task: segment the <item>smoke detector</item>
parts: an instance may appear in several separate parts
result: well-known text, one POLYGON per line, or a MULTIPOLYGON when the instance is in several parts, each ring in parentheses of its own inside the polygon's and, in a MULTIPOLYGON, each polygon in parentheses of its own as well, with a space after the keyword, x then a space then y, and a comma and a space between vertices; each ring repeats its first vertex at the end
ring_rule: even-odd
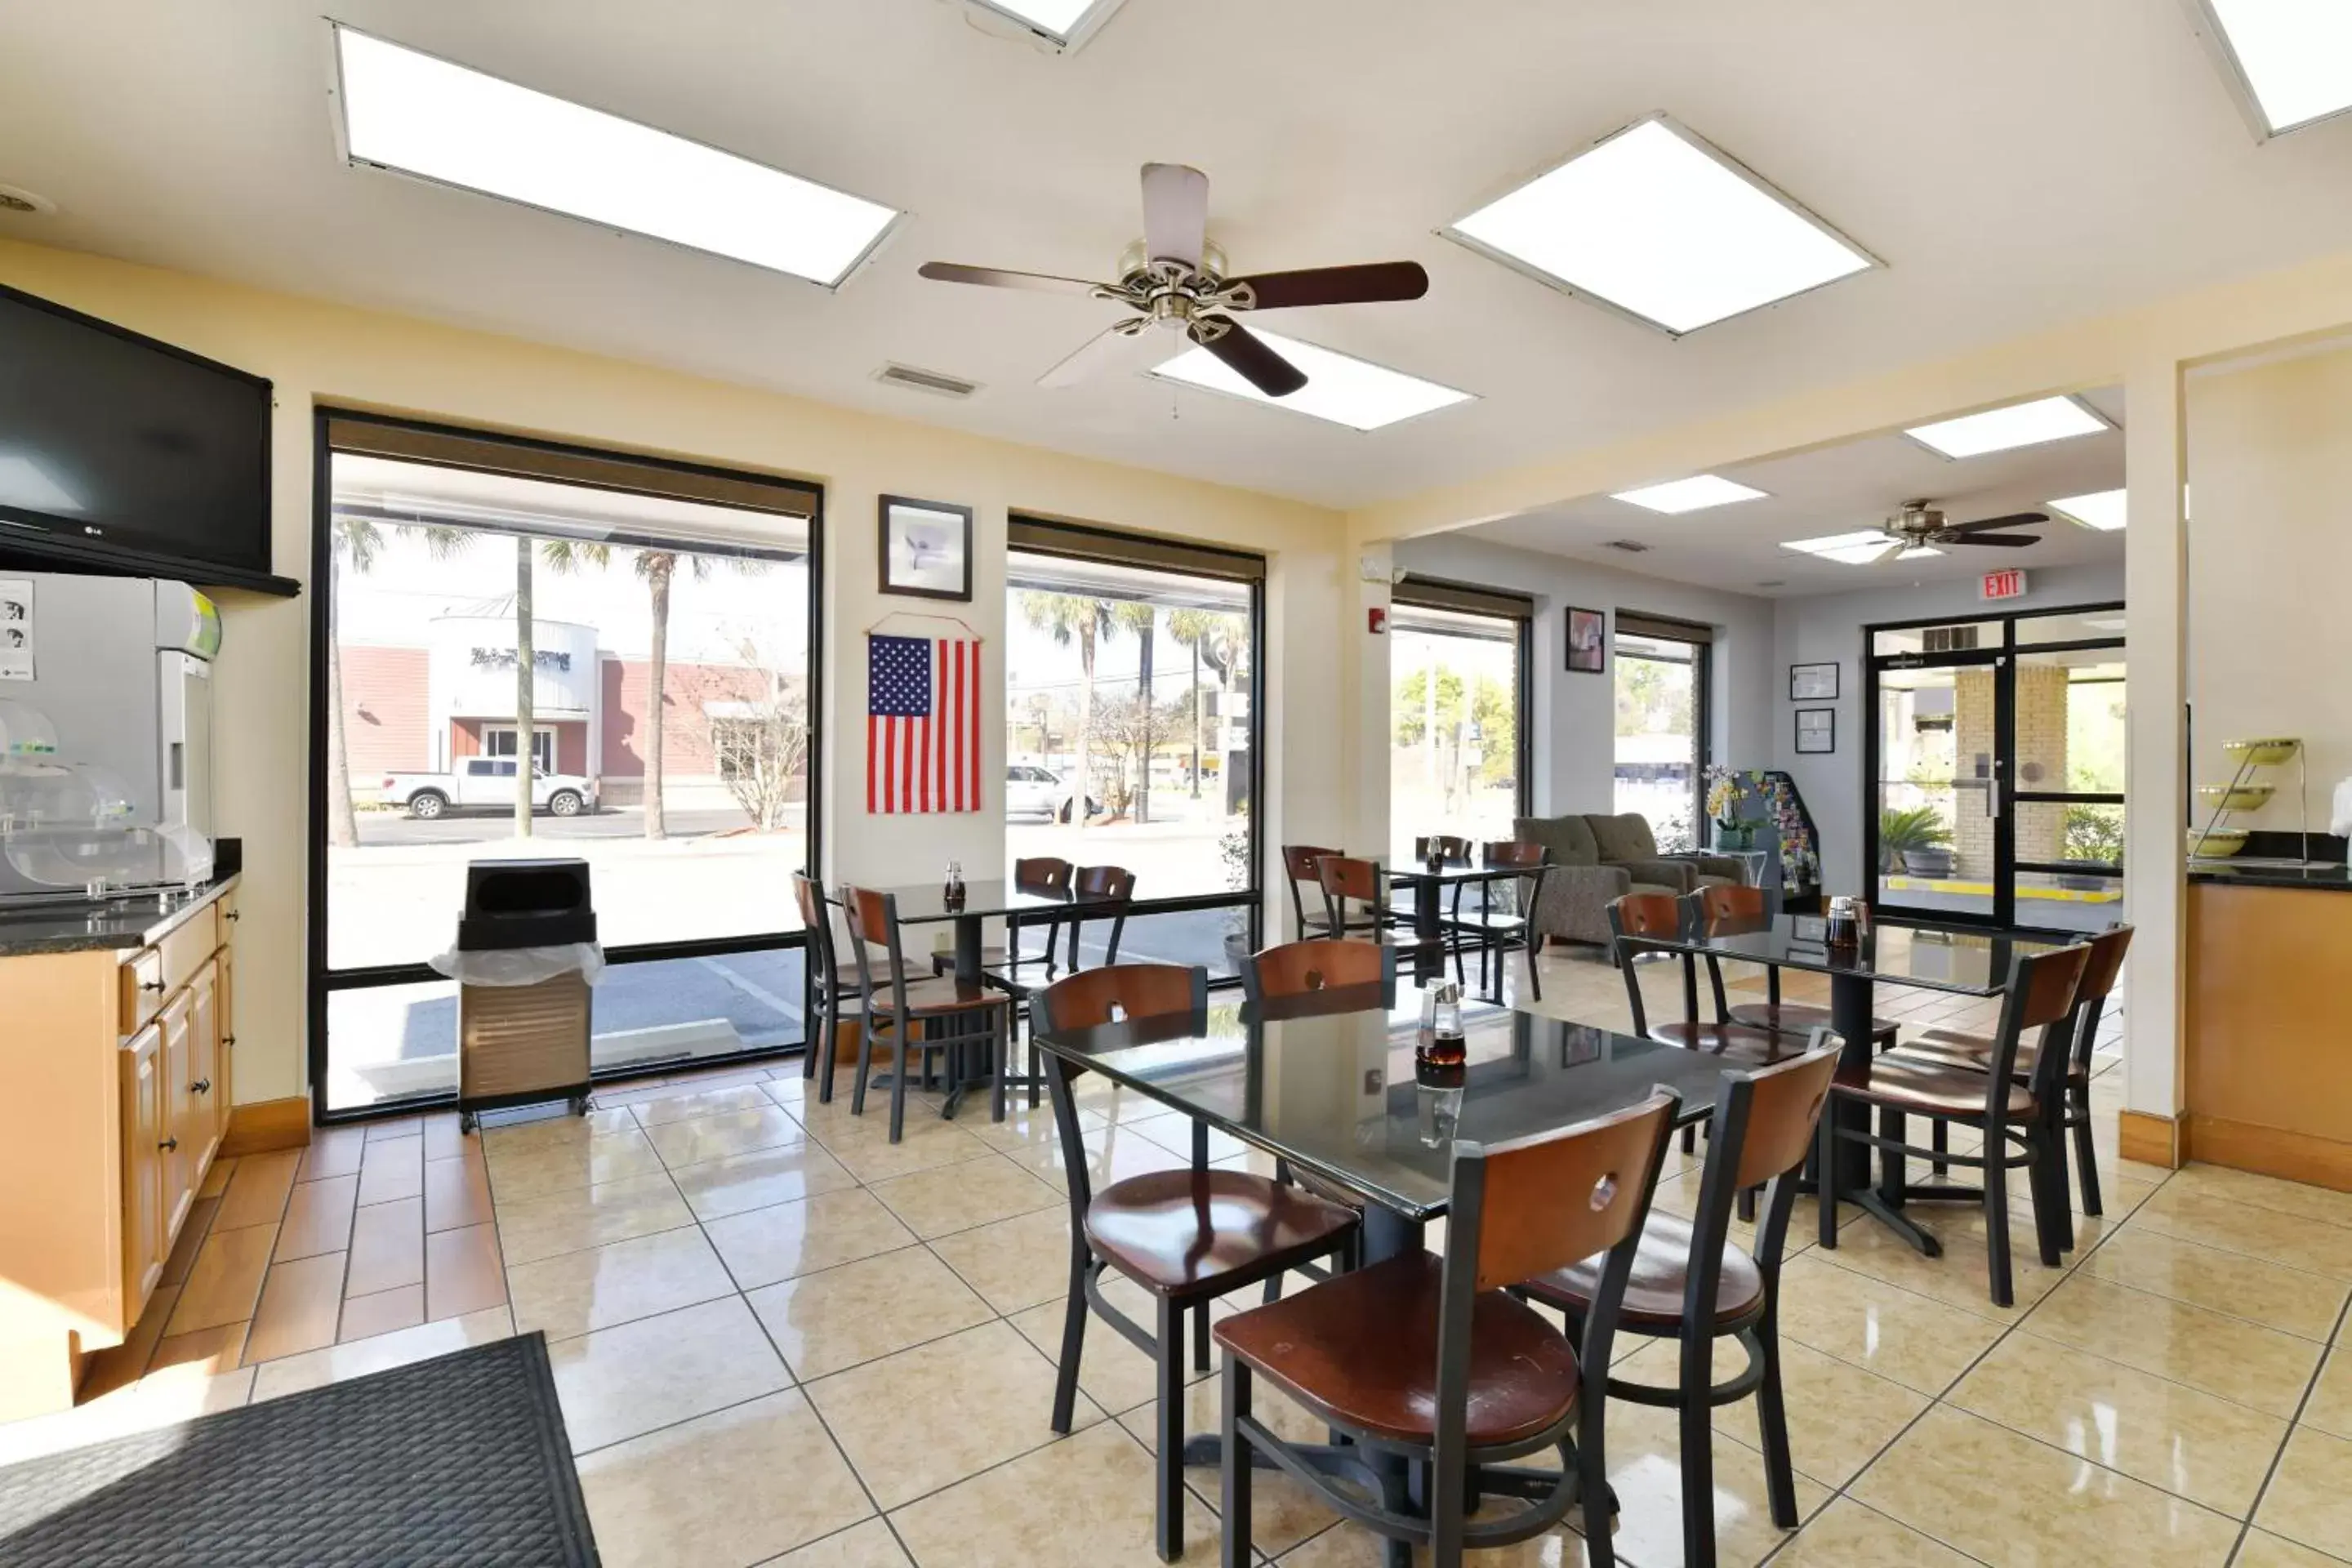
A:
POLYGON ((56 213, 56 204, 48 198, 21 187, 0 184, 0 213, 47 216, 56 213))

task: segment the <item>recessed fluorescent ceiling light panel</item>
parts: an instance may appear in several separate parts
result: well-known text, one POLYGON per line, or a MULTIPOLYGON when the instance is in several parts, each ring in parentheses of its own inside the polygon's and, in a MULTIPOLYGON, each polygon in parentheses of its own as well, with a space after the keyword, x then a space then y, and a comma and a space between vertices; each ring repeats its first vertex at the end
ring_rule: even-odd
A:
POLYGON ((894 210, 702 144, 534 90, 338 26, 337 38, 345 150, 350 159, 709 252, 834 286, 862 259, 898 216, 894 210))
POLYGON ((1483 251, 1679 335, 1876 266, 1874 259, 1699 137, 1662 115, 1625 129, 1452 226, 1447 233, 1483 251))
POLYGON ((2282 133, 2352 109, 2352 6, 2340 0, 2199 0, 2209 27, 2269 133, 2282 133))
POLYGON ((2108 430, 2107 423, 2072 397, 2055 396, 1906 429, 1906 434, 1943 456, 1956 459, 2032 446, 2108 430))
POLYGON ((1766 498, 1766 492, 1709 474, 1612 494, 1613 499, 1668 515, 1676 515, 1737 502, 1766 498))
POLYGON ((1783 542, 1781 547, 1845 564, 1866 564, 1880 558, 1895 542, 1886 534, 1874 530, 1813 539, 1783 542))
POLYGON ((1279 400, 1265 395, 1202 347, 1194 346, 1153 369, 1154 375, 1291 410, 1368 431, 1472 399, 1469 394, 1253 327, 1249 330, 1307 376, 1305 387, 1279 400))
POLYGON ((2110 490, 2051 500, 2045 503, 2053 510, 2086 527, 2102 531, 2124 530, 2126 521, 2126 492, 2123 488, 2110 490))
POLYGON ((979 9, 1013 18, 1062 49, 1073 48, 1097 29, 1121 0, 971 0, 979 9))

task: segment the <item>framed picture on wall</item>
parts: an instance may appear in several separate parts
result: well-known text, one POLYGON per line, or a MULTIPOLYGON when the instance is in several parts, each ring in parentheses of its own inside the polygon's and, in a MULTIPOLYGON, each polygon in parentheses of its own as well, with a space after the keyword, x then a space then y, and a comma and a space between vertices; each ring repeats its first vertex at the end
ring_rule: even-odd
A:
POLYGON ((1835 662, 1791 664, 1789 669, 1789 696, 1791 700, 1835 700, 1839 695, 1839 665, 1835 662))
POLYGON ((1565 611, 1566 640, 1566 668, 1571 672, 1601 674, 1606 668, 1607 621, 1605 612, 1569 606, 1565 611))
POLYGON ((1824 708, 1795 710, 1794 750, 1799 754, 1833 753, 1835 747, 1835 710, 1824 708))
POLYGON ((966 507, 886 495, 879 499, 879 588, 882 593, 970 602, 973 596, 972 561, 974 512, 966 507))

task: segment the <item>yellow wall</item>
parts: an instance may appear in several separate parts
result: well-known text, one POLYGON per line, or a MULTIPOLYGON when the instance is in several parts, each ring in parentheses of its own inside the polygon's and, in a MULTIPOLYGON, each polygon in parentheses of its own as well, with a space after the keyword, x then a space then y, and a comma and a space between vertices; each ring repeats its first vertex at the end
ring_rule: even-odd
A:
MULTIPOLYGON (((2189 697, 2195 720, 2189 773, 2195 784, 2227 784, 2233 769, 2220 750, 2224 740, 2273 735, 2299 736, 2306 742, 2314 831, 2326 831, 2332 786, 2352 773, 2352 620, 2343 606, 2352 585, 2352 349, 2192 377, 2188 384, 2188 463, 2193 504, 2189 533, 2189 697)), ((2262 812, 2238 816, 2234 825, 2291 831, 2299 826, 2294 769, 2290 766, 2263 773, 2279 792, 2262 812)), ((2201 824, 2209 808, 2198 804, 2195 819, 2201 824)))
MULTIPOLYGON (((275 571, 307 583, 310 567, 312 409, 319 403, 367 407, 803 477, 824 485, 827 532, 824 826, 827 872, 885 882, 931 878, 954 852, 971 876, 992 875, 1001 863, 1002 663, 991 660, 986 748, 991 808, 976 816, 894 817, 883 834, 865 814, 863 730, 863 631, 887 610, 925 604, 877 593, 876 498, 895 492, 971 504, 978 512, 975 603, 962 613, 996 648, 1004 644, 1003 541, 1011 508, 1263 551, 1273 561, 1267 595, 1265 846, 1291 837, 1330 842, 1347 812, 1339 659, 1344 537, 1341 515, 1288 500, 998 442, 604 358, 73 253, 0 242, 0 281, 264 375, 275 382, 273 520, 275 571)), ((309 616, 317 606, 308 589, 295 601, 224 595, 225 642, 215 685, 220 831, 245 840, 246 888, 239 950, 240 1102, 307 1091, 304 1006, 309 616)))

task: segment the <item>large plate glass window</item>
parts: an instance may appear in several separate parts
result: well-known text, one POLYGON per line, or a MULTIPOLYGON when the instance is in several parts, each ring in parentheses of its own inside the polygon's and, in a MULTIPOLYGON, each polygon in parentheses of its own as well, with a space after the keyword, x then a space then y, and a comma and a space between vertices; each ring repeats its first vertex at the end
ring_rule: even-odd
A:
POLYGON ((1614 765, 1613 809, 1619 814, 1638 813, 1647 819, 1659 849, 1669 853, 1703 847, 1704 770, 1708 761, 1709 698, 1713 633, 1710 627, 1621 609, 1615 614, 1612 638, 1614 765))
MULTIPOLYGON (((1122 944, 1121 958, 1205 964, 1220 978, 1256 942, 1259 687, 1262 558, 1015 516, 1007 566, 1005 849, 1008 874, 1019 859, 1051 856, 1078 866, 1118 865, 1135 876, 1137 906, 1122 944)), ((1088 926, 1086 941, 1109 934, 1088 926)))
POLYGON ((427 965, 453 944, 470 861, 545 856, 585 858, 609 968, 593 994, 592 1064, 600 1074, 648 1070, 802 1043, 802 950, 787 877, 814 864, 816 491, 782 482, 338 415, 323 419, 320 735, 313 1068, 322 1113, 331 1116, 456 1094, 456 990, 427 965))
POLYGON ((1410 860, 1417 838, 1437 835, 1462 837, 1475 844, 1512 838, 1515 817, 1526 815, 1528 647, 1532 601, 1486 590, 1409 578, 1394 588, 1390 625, 1391 736, 1390 766, 1391 856, 1410 860))

